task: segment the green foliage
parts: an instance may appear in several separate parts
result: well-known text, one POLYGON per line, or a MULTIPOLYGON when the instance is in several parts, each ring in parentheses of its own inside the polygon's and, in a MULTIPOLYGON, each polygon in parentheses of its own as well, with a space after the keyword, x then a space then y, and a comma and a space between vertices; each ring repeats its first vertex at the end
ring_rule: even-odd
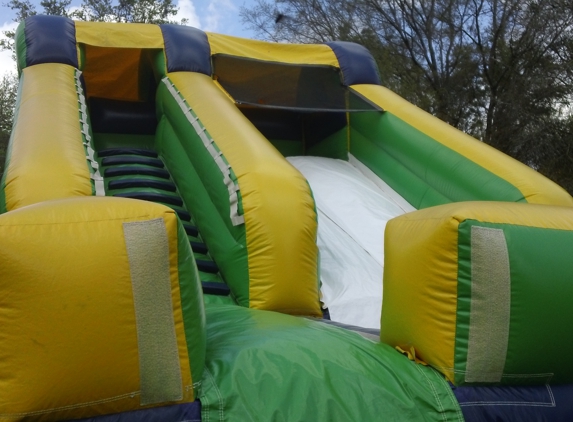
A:
POLYGON ((44 9, 44 14, 50 15, 69 16, 67 11, 72 0, 43 0, 39 3, 44 9))
MULTIPOLYGON (((55 15, 68 17, 75 20, 92 21, 164 24, 165 23, 186 24, 185 18, 179 22, 172 20, 179 10, 172 0, 83 0, 79 8, 72 11, 70 7, 71 0, 43 0, 39 3, 42 8, 41 13, 47 15, 55 15)), ((36 7, 30 0, 10 0, 2 6, 11 8, 15 13, 14 22, 20 22, 30 16, 38 14, 36 7)), ((0 41, 0 50, 7 50, 15 52, 15 46, 14 41, 15 31, 3 31, 4 36, 0 41)), ((16 60, 15 53, 12 59, 16 60)))
MULTIPOLYGON (((115 1, 109 0, 84 0, 78 9, 70 11, 71 0, 43 0, 40 4, 43 8, 41 14, 65 16, 77 20, 134 23, 151 23, 155 24, 168 23, 185 23, 183 22, 175 22, 171 19, 176 15, 178 9, 172 0, 119 0, 115 1)), ((20 21, 31 15, 35 15, 37 12, 34 5, 27 0, 12 0, 4 5, 16 11, 16 21, 20 21)))
POLYGON ((6 74, 0 80, 0 179, 3 173, 7 147, 11 132, 14 113, 14 109, 16 102, 18 80, 16 76, 12 74, 6 74))
POLYGON ((426 0, 259 0, 254 6, 240 10, 243 22, 261 37, 275 41, 322 42, 337 39, 361 43, 372 52, 378 64, 384 84, 415 104, 443 120, 535 168, 573 192, 573 163, 570 158, 573 85, 573 9, 569 0, 426 0))
MULTIPOLYGON (((179 23, 172 21, 178 10, 172 0, 83 0, 79 8, 71 12, 70 8, 71 0, 43 0, 39 3, 42 8, 41 14, 64 16, 77 20, 115 22, 142 23, 179 23)), ((30 16, 37 14, 36 6, 29 0, 11 0, 3 5, 12 9, 15 13, 14 21, 19 22, 30 16)), ((6 38, 13 38, 13 32, 5 32, 6 38)), ((4 49, 12 47, 5 42, 0 45, 4 49)))
POLYGON ((84 0, 80 8, 69 16, 77 20, 115 22, 140 23, 151 23, 155 24, 168 23, 178 23, 171 20, 176 14, 178 10, 172 0, 163 0, 159 1, 149 0, 118 0, 116 3, 111 0, 84 0))
MULTIPOLYGON (((39 3, 42 8, 40 14, 64 16, 77 20, 94 21, 161 24, 162 23, 186 23, 173 21, 173 17, 177 14, 178 9, 172 0, 83 0, 79 8, 72 11, 70 7, 71 0, 43 0, 39 3)), ((11 8, 15 13, 14 22, 20 22, 30 16, 38 14, 36 7, 30 0, 10 0, 2 6, 11 8)), ((0 41, 0 48, 13 50, 14 31, 8 31, 4 32, 6 39, 0 41)))

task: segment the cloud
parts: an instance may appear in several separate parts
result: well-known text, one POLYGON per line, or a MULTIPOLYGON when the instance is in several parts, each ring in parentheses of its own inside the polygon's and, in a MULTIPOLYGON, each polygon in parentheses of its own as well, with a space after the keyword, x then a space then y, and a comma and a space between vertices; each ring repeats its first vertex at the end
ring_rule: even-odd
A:
POLYGON ((230 22, 234 22, 238 16, 238 7, 230 0, 211 0, 207 8, 207 14, 205 18, 206 23, 205 28, 206 31, 216 32, 228 32, 224 30, 222 31, 219 24, 221 21, 230 22))
POLYGON ((192 26, 197 28, 201 28, 201 24, 194 5, 192 0, 179 0, 177 5, 179 9, 177 14, 175 15, 175 19, 179 21, 183 19, 187 19, 187 25, 192 26))
MULTIPOLYGON (((9 72, 16 73, 16 64, 12 56, 12 51, 7 50, 5 51, 0 51, 0 77, 9 72)), ((0 37, 5 40, 4 31, 14 31, 17 27, 19 23, 13 22, 4 22, 0 27, 0 37)))
POLYGON ((7 73, 16 73, 16 64, 12 57, 12 51, 2 51, 0 54, 0 77, 7 73))
POLYGON ((8 22, 4 22, 0 28, 0 32, 8 31, 9 30, 13 31, 14 30, 17 28, 18 24, 17 22, 9 21, 8 22))

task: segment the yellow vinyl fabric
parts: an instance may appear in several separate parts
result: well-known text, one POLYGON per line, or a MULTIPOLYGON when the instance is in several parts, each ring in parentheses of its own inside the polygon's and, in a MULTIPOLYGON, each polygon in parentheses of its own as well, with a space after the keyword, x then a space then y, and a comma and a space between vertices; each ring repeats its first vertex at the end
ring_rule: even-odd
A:
POLYGON ((320 315, 317 272, 318 264, 318 250, 316 245, 317 217, 311 192, 305 178, 289 164, 240 112, 233 103, 213 82, 210 77, 199 73, 175 72, 168 76, 209 133, 228 162, 237 178, 241 196, 245 223, 249 279, 249 307, 293 314, 320 315))
POLYGON ((573 206, 573 198, 557 185, 525 165, 509 157, 497 150, 456 129, 405 100, 385 87, 374 85, 353 85, 351 88, 392 114, 448 148, 468 158, 477 164, 516 187, 523 195, 527 202, 541 204, 573 206))
POLYGON ((414 347, 416 357, 440 368, 453 368, 456 320, 458 266, 457 262, 458 252, 457 246, 458 222, 455 218, 432 218, 433 214, 442 211, 444 206, 429 208, 404 215, 389 221, 385 229, 384 252, 383 298, 381 324, 381 341, 407 351, 414 347))
POLYGON ((211 49, 211 55, 222 54, 258 60, 291 64, 325 65, 339 68, 339 64, 335 54, 330 47, 324 44, 296 44, 274 43, 240 38, 207 32, 208 38, 211 49))
POLYGON ((133 23, 115 23, 93 22, 75 21, 76 35, 76 40, 78 44, 85 44, 98 47, 127 48, 135 48, 139 49, 152 48, 163 48, 163 39, 160 27, 156 25, 133 23))
POLYGON ((179 286, 192 280, 179 280, 178 254, 185 253, 190 260, 190 251, 178 251, 178 221, 174 212, 166 207, 148 202, 114 198, 89 197, 49 201, 0 215, 0 392, 0 421, 38 420, 47 421, 75 419, 163 405, 162 397, 175 397, 177 402, 193 402, 194 396, 179 286), (136 275, 133 259, 139 253, 128 245, 137 243, 132 229, 146 228, 150 223, 164 233, 165 245, 155 244, 152 249, 164 251, 166 261, 161 271, 166 277, 167 295, 163 315, 147 312, 153 304, 137 302, 143 296, 136 291, 136 275), (161 350, 163 346, 151 345, 153 350, 140 338, 142 331, 154 326, 161 331, 164 321, 170 321, 172 332, 166 334, 173 344, 168 353, 161 350), (168 381, 163 366, 167 360, 178 373, 168 381), (174 392, 151 391, 149 387, 161 389, 164 383, 170 383, 174 392), (141 327, 139 316, 147 313, 147 327, 141 327), (162 358, 150 363, 149 356, 162 358), (142 362, 147 355, 147 368, 142 362), (128 238, 128 228, 133 235, 128 238))
MULTIPOLYGON (((464 383, 464 375, 459 368, 465 368, 465 354, 467 350, 467 323, 460 322, 461 303, 469 309, 476 299, 460 287, 464 278, 476 283, 461 265, 460 247, 466 256, 470 256, 469 247, 460 242, 462 224, 473 221, 485 230, 505 231, 510 260, 507 269, 511 269, 510 283, 511 289, 511 334, 504 380, 512 374, 528 374, 533 366, 530 362, 523 364, 515 356, 528 356, 527 351, 516 346, 548 330, 523 321, 544 318, 535 309, 535 305, 527 304, 524 300, 535 300, 522 292, 530 288, 561 289, 569 276, 555 275, 560 271, 571 271, 568 257, 552 256, 558 263, 547 266, 545 259, 539 262, 522 260, 521 248, 535 249, 536 245, 553 244, 558 249, 563 236, 573 232, 572 208, 566 207, 518 203, 484 202, 455 203, 428 208, 403 215, 389 221, 385 233, 385 263, 381 325, 381 341, 406 351, 414 350, 416 357, 440 370, 452 383, 464 383), (524 243, 523 232, 529 236, 524 243), (558 266, 560 270, 556 272, 552 265, 558 266), (541 275, 535 273, 530 268, 535 268, 541 275)), ((553 324, 557 321, 552 317, 539 320, 553 324)), ((491 278, 493 269, 486 267, 486 276, 491 278)), ((545 339, 540 347, 551 348, 545 339)), ((541 354, 538 360, 550 361, 541 354)), ((489 243, 488 247, 492 252, 495 246, 489 243)), ((492 303, 500 298, 491 297, 492 303)))
POLYGON ((139 69, 142 53, 146 49, 164 49, 163 38, 160 27, 156 25, 131 23, 117 23, 85 22, 75 21, 76 41, 80 52, 78 56, 81 70, 86 70, 84 74, 88 92, 90 97, 100 97, 134 101, 141 100, 139 90, 139 69))
POLYGON ((78 98, 75 82, 75 68, 61 64, 42 64, 29 67, 23 70, 21 80, 19 107, 12 136, 9 163, 6 170, 5 189, 6 206, 8 211, 46 200, 75 196, 92 196, 92 188, 90 173, 82 138, 78 98))

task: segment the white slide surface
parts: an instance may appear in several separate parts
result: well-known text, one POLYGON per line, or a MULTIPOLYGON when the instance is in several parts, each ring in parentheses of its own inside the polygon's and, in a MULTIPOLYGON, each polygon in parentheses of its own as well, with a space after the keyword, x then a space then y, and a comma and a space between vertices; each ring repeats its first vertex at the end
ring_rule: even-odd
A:
POLYGON ((307 179, 313 192, 318 214, 318 244, 321 262, 322 299, 329 310, 332 321, 369 328, 380 328, 380 321, 382 301, 382 283, 384 259, 384 232, 387 221, 414 209, 379 179, 376 184, 373 180, 373 176, 345 161, 319 157, 289 157, 288 159, 307 179))

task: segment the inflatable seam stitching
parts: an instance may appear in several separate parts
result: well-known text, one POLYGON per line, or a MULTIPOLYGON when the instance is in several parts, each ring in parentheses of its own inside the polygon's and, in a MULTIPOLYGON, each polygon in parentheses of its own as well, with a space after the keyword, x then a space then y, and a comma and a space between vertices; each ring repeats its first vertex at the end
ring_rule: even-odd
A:
MULTIPOLYGON (((224 409, 225 403, 219 388, 216 383, 216 379, 215 378, 211 372, 207 367, 205 367, 204 372, 211 378, 211 382, 214 389, 217 395, 217 396, 219 403, 219 421, 223 421, 225 420, 224 416, 224 409)), ((205 398, 201 398, 202 401, 205 398)))
POLYGON ((415 368, 421 373, 428 383, 431 389, 433 395, 438 405, 439 410, 442 420, 447 421, 447 417, 444 413, 444 406, 443 406, 435 388, 432 382, 429 378, 420 367, 416 364, 415 363, 415 368))
MULTIPOLYGON (((554 375, 554 373, 526 373, 522 374, 504 373, 501 378, 527 378, 532 377, 543 378, 547 378, 545 382, 549 382, 554 375)), ((468 372, 465 370, 461 370, 450 367, 441 366, 432 364, 432 367, 439 371, 443 373, 449 372, 457 374, 465 374, 468 372)))
POLYGON ((29 412, 16 413, 0 414, 0 417, 29 416, 33 416, 74 409, 101 404, 107 403, 127 398, 132 398, 138 395, 140 395, 140 391, 133 392, 127 393, 121 395, 115 396, 108 398, 94 401, 71 405, 48 409, 29 412))

